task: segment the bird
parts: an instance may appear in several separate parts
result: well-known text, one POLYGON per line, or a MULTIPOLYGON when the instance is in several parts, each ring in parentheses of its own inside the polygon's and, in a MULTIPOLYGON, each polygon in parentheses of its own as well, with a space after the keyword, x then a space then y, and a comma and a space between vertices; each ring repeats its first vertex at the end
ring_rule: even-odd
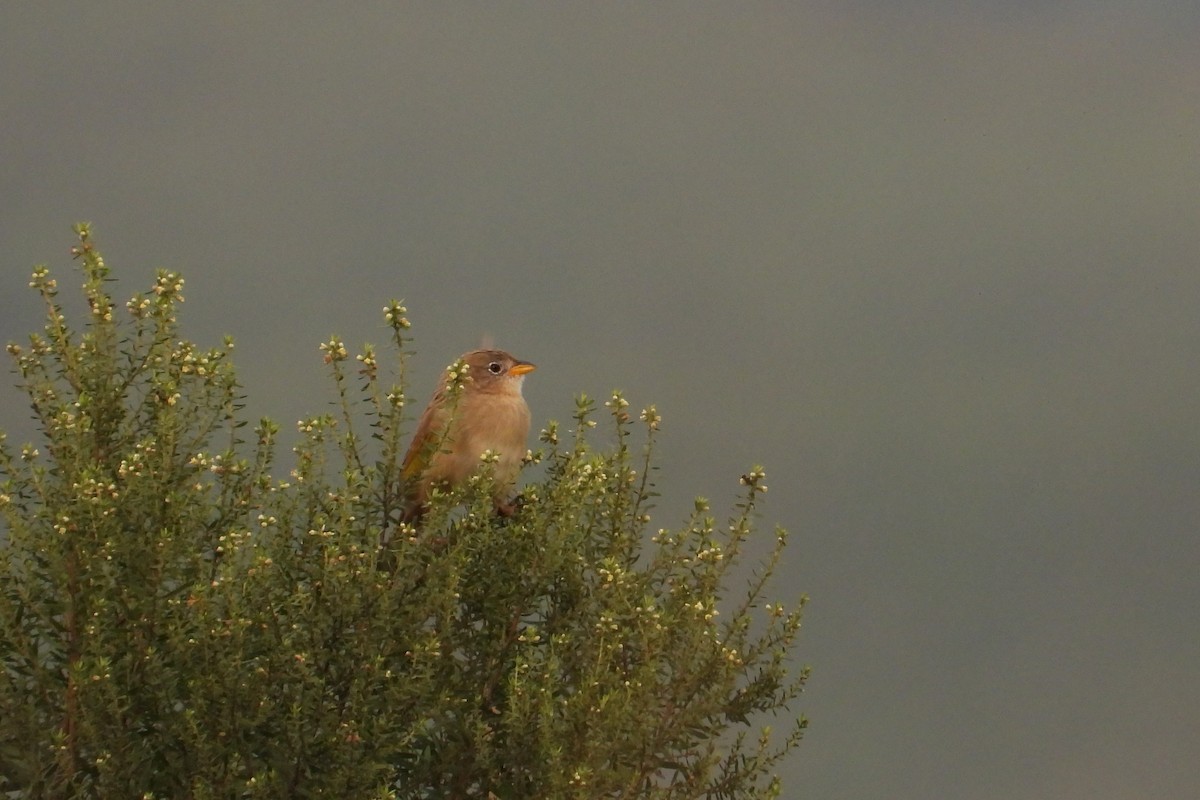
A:
POLYGON ((403 520, 412 523, 419 522, 426 508, 431 490, 437 486, 457 486, 469 478, 481 465, 481 456, 489 450, 497 456, 494 468, 494 505, 500 516, 511 516, 516 509, 506 500, 515 483, 524 456, 531 415, 522 393, 524 377, 537 367, 532 363, 517 359, 505 351, 487 348, 469 351, 459 358, 466 371, 461 393, 455 399, 450 390, 456 365, 448 368, 420 419, 402 464, 402 477, 406 490, 403 520))

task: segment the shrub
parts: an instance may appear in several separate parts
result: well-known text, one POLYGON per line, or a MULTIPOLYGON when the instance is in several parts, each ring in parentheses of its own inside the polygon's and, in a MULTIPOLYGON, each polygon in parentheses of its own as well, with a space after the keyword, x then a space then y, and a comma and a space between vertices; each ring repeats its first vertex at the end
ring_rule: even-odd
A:
POLYGON ((282 481, 272 476, 278 429, 265 418, 248 434, 231 357, 232 342, 205 350, 181 338, 176 315, 184 279, 160 270, 151 290, 130 300, 122 315, 107 292, 111 277, 84 224, 72 252, 82 266, 87 312, 78 332, 70 327, 48 268, 37 267, 31 285, 46 302, 48 325, 25 346, 8 345, 44 440, 17 449, 0 439, 0 791, 13 798, 370 798, 759 798, 779 794, 773 767, 800 739, 806 720, 787 714, 808 674, 789 665, 801 613, 762 601, 785 542, 783 530, 741 594, 728 590, 766 488, 760 468, 743 475, 744 493, 727 525, 719 525, 702 499, 681 529, 650 532, 652 449, 661 418, 651 406, 634 421, 620 392, 599 408, 581 396, 569 432, 550 422, 526 461, 540 464, 545 476, 524 486, 513 518, 494 516, 486 462, 470 484, 436 495, 419 529, 400 522, 408 319, 396 301, 384 309, 396 354, 397 385, 387 385, 370 346, 354 359, 336 337, 321 346, 338 395, 337 412, 300 421, 294 468, 282 481), (763 717, 782 714, 790 730, 774 739, 763 717), (606 416, 610 444, 595 445, 596 416, 606 416))

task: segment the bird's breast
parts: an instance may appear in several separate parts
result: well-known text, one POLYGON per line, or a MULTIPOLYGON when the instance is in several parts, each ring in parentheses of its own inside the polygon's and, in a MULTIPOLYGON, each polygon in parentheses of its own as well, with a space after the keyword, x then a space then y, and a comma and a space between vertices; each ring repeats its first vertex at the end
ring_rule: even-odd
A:
POLYGON ((519 450, 518 455, 523 455, 530 424, 530 411, 524 399, 519 395, 503 394, 464 398, 463 406, 456 415, 456 438, 464 440, 464 444, 478 456, 489 449, 504 456, 519 450))
POLYGON ((481 454, 490 450, 499 457, 494 472, 497 485, 507 489, 515 480, 525 451, 530 421, 530 410, 521 395, 488 394, 464 397, 455 413, 450 429, 446 450, 434 457, 427 477, 459 483, 479 468, 481 454))

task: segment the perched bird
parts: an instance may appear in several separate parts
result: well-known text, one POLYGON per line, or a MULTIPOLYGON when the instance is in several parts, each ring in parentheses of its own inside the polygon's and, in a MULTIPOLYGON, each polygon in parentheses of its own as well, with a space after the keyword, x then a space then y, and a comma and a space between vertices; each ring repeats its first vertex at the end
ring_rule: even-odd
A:
POLYGON ((459 485, 478 469, 484 452, 490 450, 499 458, 494 466, 495 502, 497 511, 505 516, 513 514, 513 507, 505 500, 515 483, 525 451, 530 422, 530 410, 522 395, 523 376, 535 369, 535 364, 518 360, 502 350, 482 349, 466 353, 460 358, 468 370, 461 394, 454 400, 449 392, 452 376, 448 369, 422 416, 403 462, 402 473, 407 489, 404 518, 409 521, 418 520, 423 513, 431 490, 436 485, 459 485))

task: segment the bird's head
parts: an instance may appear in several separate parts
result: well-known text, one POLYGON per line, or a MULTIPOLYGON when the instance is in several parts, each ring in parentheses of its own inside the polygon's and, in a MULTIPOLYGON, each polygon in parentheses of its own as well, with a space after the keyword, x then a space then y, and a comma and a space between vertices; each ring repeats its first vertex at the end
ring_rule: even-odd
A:
POLYGON ((468 367, 470 379, 466 386, 468 392, 503 393, 520 394, 524 376, 536 368, 534 364, 516 359, 507 352, 494 349, 481 349, 466 353, 461 357, 468 367))

